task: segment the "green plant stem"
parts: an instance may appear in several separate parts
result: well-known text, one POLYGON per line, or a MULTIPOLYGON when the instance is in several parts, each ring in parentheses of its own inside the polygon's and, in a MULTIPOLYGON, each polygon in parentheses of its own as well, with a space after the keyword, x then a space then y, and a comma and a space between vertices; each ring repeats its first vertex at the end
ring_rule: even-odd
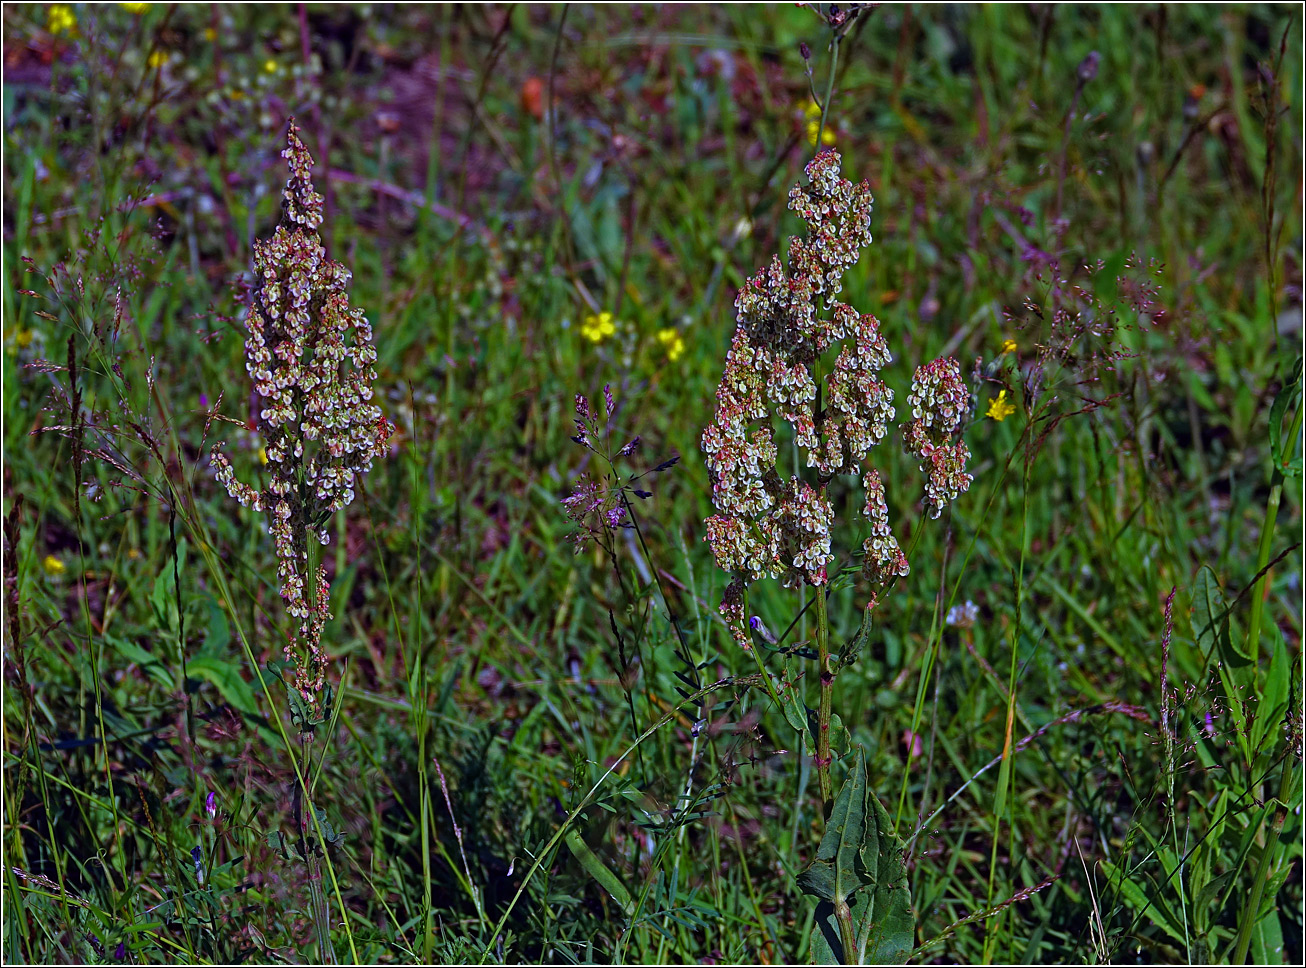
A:
MULTIPOLYGON (((1275 466, 1272 471, 1271 486, 1259 540, 1256 573, 1263 572, 1269 561, 1285 477, 1281 466, 1275 466)), ((1257 582, 1251 593, 1251 611, 1244 653, 1254 660, 1259 654, 1259 641, 1266 587, 1271 576, 1266 572, 1257 582)), ((1298 404, 1285 443, 1285 462, 1290 462, 1296 450, 1296 443, 1302 428, 1303 407, 1298 404)))
POLYGON ((1260 909, 1271 865, 1277 852, 1277 844, 1287 817, 1288 801, 1292 794, 1295 765, 1290 753, 1283 766, 1277 796, 1278 801, 1268 837, 1261 854, 1253 880, 1252 890, 1248 904, 1242 908, 1238 933, 1235 943, 1231 964, 1245 965, 1253 930, 1260 919, 1260 909))
POLYGON ((816 149, 819 153, 826 121, 829 113, 833 90, 835 83, 840 35, 836 32, 833 36, 831 42, 831 61, 824 99, 821 105, 821 112, 815 144, 816 149))
MULTIPOLYGON (((986 907, 993 908, 996 878, 998 850, 1004 814, 1015 815, 1009 803, 1013 788, 1013 762, 1016 752, 1013 743, 1013 732, 1016 710, 1018 655, 1021 637, 1023 600, 1025 592, 1024 576, 1027 550, 1029 545, 1029 489, 1031 458, 1026 449, 1022 487, 1020 546, 1019 565, 1015 576, 1016 584, 1015 619, 1011 631, 1011 649, 1007 690, 1007 703, 1002 758, 994 801, 992 835, 986 907)), ((987 923, 983 951, 984 964, 991 963, 994 949, 998 943, 1001 921, 1004 915, 1000 913, 997 920, 987 923)), ((1013 822, 1009 820, 1009 831, 1013 829, 1013 822)), ((1013 843, 1012 856, 1016 856, 1013 843)))
MULTIPOLYGON (((312 727, 306 722, 301 722, 301 741, 304 753, 303 760, 305 767, 301 777, 303 813, 302 820, 310 899, 310 911, 319 958, 323 964, 337 964, 337 959, 330 938, 330 911, 323 888, 321 858, 318 853, 319 846, 324 857, 327 847, 313 802, 311 785, 307 780, 312 774, 312 727), (316 843, 309 832, 316 835, 316 843)), ((307 572, 305 576, 306 600, 310 610, 318 607, 318 596, 324 592, 317 585, 317 571, 322 549, 314 542, 306 539, 308 549, 307 572)), ((342 916, 348 918, 342 903, 342 916)))
POLYGON ((843 964, 861 964, 851 908, 845 899, 835 903, 836 920, 838 922, 843 950, 843 964))
POLYGON ((820 690, 816 744, 817 753, 816 760, 819 787, 823 803, 829 804, 833 799, 830 769, 832 758, 830 748, 830 726, 832 715, 832 703, 834 675, 830 662, 826 589, 822 587, 817 587, 817 641, 820 690))
MULTIPOLYGON (((833 798, 830 770, 831 760, 829 731, 832 714, 832 703, 834 674, 830 664, 826 586, 818 586, 817 590, 817 628, 818 666, 820 683, 816 761, 819 788, 823 804, 829 805, 833 798)), ((815 145, 818 153, 830 107, 836 78, 840 35, 836 30, 832 36, 830 47, 831 60, 815 145)), ((825 498, 826 488, 821 486, 821 499, 825 498)), ((839 918, 842 932, 843 919, 839 918)), ((818 364, 818 386, 820 381, 818 364)))
POLYGON ((314 849, 310 845, 307 858, 310 906, 318 954, 324 964, 335 964, 336 960, 329 933, 329 911, 322 885, 322 874, 320 861, 314 849))

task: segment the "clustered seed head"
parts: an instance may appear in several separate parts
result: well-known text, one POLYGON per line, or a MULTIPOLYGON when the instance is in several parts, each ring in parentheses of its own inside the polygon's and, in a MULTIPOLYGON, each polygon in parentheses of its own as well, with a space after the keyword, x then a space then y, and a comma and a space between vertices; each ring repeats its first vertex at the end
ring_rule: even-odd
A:
POLYGON ((268 514, 278 560, 279 589, 290 615, 299 621, 298 634, 286 644, 286 657, 296 665, 295 684, 309 703, 322 690, 327 658, 320 648, 321 631, 329 617, 327 573, 319 565, 311 602, 305 592, 309 534, 323 546, 330 540, 325 525, 331 514, 353 502, 356 480, 384 452, 393 427, 372 400, 376 357, 371 328, 361 309, 349 307, 347 288, 352 273, 344 266, 327 258, 317 228, 322 222, 323 198, 312 189, 312 159, 292 119, 288 132, 288 146, 282 153, 291 171, 283 196, 282 218, 270 240, 255 242, 255 286, 246 321, 246 366, 260 403, 257 427, 264 440, 269 476, 262 491, 236 480, 234 468, 216 446, 211 453, 216 478, 239 503, 268 514))
POLYGON ((895 577, 906 577, 910 571, 908 562, 889 526, 887 504, 884 485, 878 470, 871 469, 864 479, 866 498, 864 514, 871 523, 871 534, 863 543, 864 557, 863 571, 867 578, 876 585, 885 585, 895 577))
MULTIPOLYGON (((779 473, 772 420, 784 419, 822 486, 837 475, 858 473, 871 447, 883 440, 894 417, 893 392, 878 376, 892 358, 876 319, 838 300, 844 274, 871 240, 872 197, 867 182, 856 185, 841 176, 839 153, 824 149, 806 166, 807 185, 792 188, 788 205, 807 225, 807 234, 790 239, 787 264, 777 256, 745 282, 736 300, 737 326, 718 390, 716 417, 702 434, 702 447, 713 484, 714 515, 706 521, 707 538, 719 566, 734 574, 721 607, 737 640, 747 647, 749 639, 743 613, 743 594, 748 584, 767 575, 789 586, 826 584, 830 562, 833 509, 823 492, 796 477, 785 478, 779 473), (833 366, 818 380, 822 355, 838 346, 833 366)), ((866 543, 866 573, 880 585, 908 571, 906 559, 889 529, 883 484, 873 470, 866 478, 867 510, 873 533, 866 543)), ((914 400, 914 409, 930 409, 931 421, 922 425, 935 454, 951 446, 942 440, 955 431, 969 396, 953 404, 950 383, 929 400, 914 400)), ((939 495, 956 482, 956 457, 964 466, 965 446, 947 451, 953 461, 940 469, 939 495)), ((953 361, 937 361, 929 367, 940 368, 953 361)))
POLYGON ((969 405, 970 394, 961 377, 959 364, 953 359, 940 358, 916 369, 907 403, 914 418, 902 427, 905 450, 922 461, 920 470, 928 475, 925 487, 926 501, 931 517, 937 519, 945 506, 967 490, 973 478, 964 471, 970 455, 966 444, 955 436, 969 405))

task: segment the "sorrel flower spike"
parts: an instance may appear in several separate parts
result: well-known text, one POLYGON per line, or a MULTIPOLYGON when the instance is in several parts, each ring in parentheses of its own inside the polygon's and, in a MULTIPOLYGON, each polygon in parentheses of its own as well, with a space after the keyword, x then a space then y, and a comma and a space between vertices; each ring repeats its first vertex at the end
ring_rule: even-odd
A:
MULTIPOLYGON (((809 185, 792 188, 788 206, 807 224, 807 235, 790 239, 787 265, 777 256, 745 283, 736 300, 737 326, 718 390, 715 420, 703 433, 702 446, 713 483, 714 515, 706 521, 707 537, 719 566, 734 575, 721 607, 738 642, 749 643, 743 612, 743 592, 748 583, 766 576, 782 579, 787 587, 826 584, 831 554, 832 507, 825 495, 825 485, 838 474, 865 474, 862 464, 872 446, 883 440, 894 417, 893 392, 878 376, 892 358, 876 318, 839 301, 843 276, 871 240, 872 197, 867 182, 854 185, 840 175, 839 153, 824 149, 805 168, 809 185), (788 423, 808 467, 816 471, 816 485, 779 474, 773 421, 778 416, 788 423), (822 357, 838 347, 833 365, 822 371, 822 357)), ((933 511, 968 486, 965 445, 950 443, 969 397, 957 401, 950 375, 958 370, 954 361, 938 359, 918 373, 910 401, 915 422, 908 436, 909 449, 932 468, 927 493, 933 511)), ((907 562, 889 528, 883 487, 876 471, 866 474, 866 511, 873 533, 866 543, 866 575, 880 586, 908 572, 907 562)))
POLYGON ((245 364, 261 404, 256 427, 264 439, 269 477, 261 491, 236 480, 233 467, 216 446, 211 455, 216 477, 237 502, 267 514, 278 560, 279 589, 289 614, 301 624, 286 644, 286 658, 295 665, 295 685, 310 705, 324 684, 326 656, 319 645, 323 626, 330 617, 327 577, 321 565, 314 576, 308 574, 308 537, 327 545, 326 520, 353 500, 356 480, 383 454, 393 428, 372 401, 376 357, 370 325, 360 309, 349 307, 347 288, 352 273, 344 266, 327 258, 317 230, 323 219, 323 200, 311 183, 312 159, 292 118, 283 155, 291 172, 283 193, 282 216, 270 240, 255 242, 255 285, 246 321, 245 364))

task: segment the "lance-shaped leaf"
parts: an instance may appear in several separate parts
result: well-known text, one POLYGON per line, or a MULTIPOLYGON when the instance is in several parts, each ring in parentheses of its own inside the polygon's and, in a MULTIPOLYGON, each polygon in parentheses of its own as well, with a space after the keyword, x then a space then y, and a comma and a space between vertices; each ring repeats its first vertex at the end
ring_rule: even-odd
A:
POLYGON ((819 899, 812 948, 812 962, 820 964, 904 964, 914 945, 914 925, 901 841, 894 835, 889 817, 876 796, 868 789, 864 752, 861 747, 837 795, 816 858, 798 878, 800 888, 819 899))
POLYGON ((1302 469, 1301 459, 1294 456, 1297 442, 1293 440, 1286 441, 1286 447, 1281 440, 1283 417, 1290 405, 1297 402, 1300 396, 1303 372, 1303 360, 1299 357, 1295 364, 1291 378, 1282 388, 1273 402, 1269 417, 1269 432, 1272 458, 1275 468, 1286 478, 1300 476, 1302 469))

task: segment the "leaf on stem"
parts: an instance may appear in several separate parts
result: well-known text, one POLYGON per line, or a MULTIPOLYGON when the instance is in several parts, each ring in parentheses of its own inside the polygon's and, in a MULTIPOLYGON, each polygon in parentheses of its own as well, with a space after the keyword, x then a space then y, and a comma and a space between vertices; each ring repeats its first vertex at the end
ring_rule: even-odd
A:
POLYGON ((859 747, 851 768, 837 794, 816 857, 797 879, 803 891, 818 898, 817 922, 812 941, 812 960, 819 964, 904 964, 914 945, 914 923, 901 840, 893 834, 892 820, 868 786, 864 750, 859 747), (846 951, 845 935, 856 948, 846 951))

